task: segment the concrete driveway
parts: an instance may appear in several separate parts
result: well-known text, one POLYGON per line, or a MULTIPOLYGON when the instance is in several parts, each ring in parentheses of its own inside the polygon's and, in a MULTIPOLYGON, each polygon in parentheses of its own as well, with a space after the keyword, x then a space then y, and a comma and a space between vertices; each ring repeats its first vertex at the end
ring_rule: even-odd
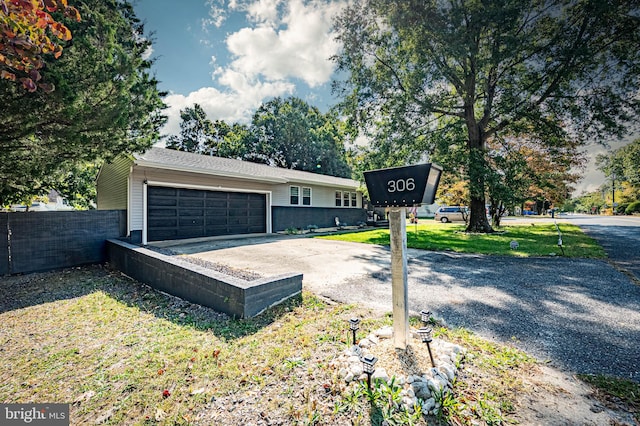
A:
MULTIPOLYGON (((427 307, 437 318, 452 326, 466 327, 484 337, 514 344, 534 356, 564 370, 581 373, 603 373, 640 380, 640 287, 604 261, 583 259, 549 258, 524 259, 507 257, 431 252, 409 249, 408 254, 409 284, 409 305, 414 314, 427 307)), ((174 251, 266 275, 272 275, 288 272, 304 273, 303 287, 315 293, 340 302, 357 303, 387 312, 392 311, 391 296, 390 253, 388 248, 364 244, 296 237, 269 237, 214 241, 170 247, 174 251)))

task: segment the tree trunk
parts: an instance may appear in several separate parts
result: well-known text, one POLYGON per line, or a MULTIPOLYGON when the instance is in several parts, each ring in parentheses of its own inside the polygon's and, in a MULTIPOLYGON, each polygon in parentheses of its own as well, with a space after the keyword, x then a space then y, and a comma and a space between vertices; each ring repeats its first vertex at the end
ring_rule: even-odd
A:
POLYGON ((486 163, 484 146, 485 142, 482 130, 475 119, 473 107, 471 106, 465 109, 467 129, 468 129, 468 168, 470 199, 470 218, 465 232, 491 233, 494 232, 487 218, 486 212, 485 191, 485 173, 486 163))

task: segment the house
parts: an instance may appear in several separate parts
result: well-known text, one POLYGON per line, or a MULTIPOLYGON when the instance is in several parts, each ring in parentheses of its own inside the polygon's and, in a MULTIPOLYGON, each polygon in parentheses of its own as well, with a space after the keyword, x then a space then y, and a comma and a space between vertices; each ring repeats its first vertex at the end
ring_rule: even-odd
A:
POLYGON ((97 178, 97 209, 102 210, 127 209, 128 234, 132 241, 145 245, 150 241, 181 239, 228 235, 279 232, 290 228, 305 229, 310 225, 321 227, 335 226, 335 217, 351 225, 366 221, 366 213, 362 206, 362 193, 358 191, 359 183, 348 179, 276 167, 233 159, 216 157, 154 147, 141 154, 122 155, 102 167, 97 178))

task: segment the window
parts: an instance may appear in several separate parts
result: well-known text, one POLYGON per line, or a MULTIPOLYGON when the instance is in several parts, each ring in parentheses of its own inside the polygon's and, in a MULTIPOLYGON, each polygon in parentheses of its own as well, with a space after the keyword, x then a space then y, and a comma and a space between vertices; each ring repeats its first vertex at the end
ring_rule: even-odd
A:
POLYGON ((357 194, 356 192, 352 192, 351 195, 351 207, 357 207, 357 194))
POLYGON ((299 203, 299 196, 300 188, 297 186, 291 186, 290 189, 290 204, 293 205, 298 205, 299 203))
POLYGON ((342 192, 340 191, 336 191, 335 194, 335 206, 337 207, 341 207, 342 205, 342 192))
POLYGON ((343 193, 343 207, 349 207, 350 197, 350 193, 346 191, 344 192, 343 193))
POLYGON ((302 204, 305 206, 311 206, 311 188, 307 187, 303 187, 302 190, 302 204))

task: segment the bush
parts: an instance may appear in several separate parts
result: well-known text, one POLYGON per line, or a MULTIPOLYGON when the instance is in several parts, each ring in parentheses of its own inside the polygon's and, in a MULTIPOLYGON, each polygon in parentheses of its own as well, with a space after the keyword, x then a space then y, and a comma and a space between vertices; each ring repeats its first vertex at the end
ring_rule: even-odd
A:
POLYGON ((617 215, 618 214, 627 214, 626 211, 626 209, 629 203, 620 203, 616 208, 617 215))
POLYGON ((626 208, 625 211, 626 214, 640 213, 640 200, 630 203, 626 208))

